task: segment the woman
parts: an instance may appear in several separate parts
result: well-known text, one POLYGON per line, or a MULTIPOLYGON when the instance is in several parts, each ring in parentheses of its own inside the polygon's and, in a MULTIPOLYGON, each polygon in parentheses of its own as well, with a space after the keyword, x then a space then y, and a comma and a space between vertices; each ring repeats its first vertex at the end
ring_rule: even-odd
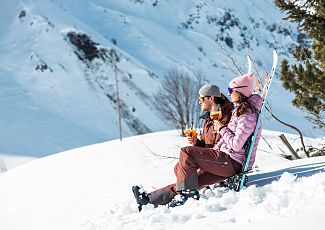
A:
MULTIPOLYGON (((248 139, 254 132, 262 102, 262 98, 257 94, 253 94, 253 87, 255 80, 253 72, 233 79, 229 84, 228 91, 235 106, 231 119, 227 126, 219 122, 215 122, 214 127, 221 137, 220 141, 212 148, 205 148, 194 146, 189 146, 182 148, 180 152, 179 161, 175 166, 174 171, 177 179, 176 183, 157 190, 148 194, 141 192, 137 185, 132 188, 140 210, 142 205, 150 203, 156 206, 167 204, 171 207, 182 205, 189 198, 199 199, 198 189, 202 188, 210 184, 216 183, 229 177, 237 173, 241 172, 245 156, 245 144, 248 139), (206 179, 209 174, 209 180, 206 179)), ((254 163, 258 144, 262 129, 260 124, 248 167, 249 170, 254 163)))
MULTIPOLYGON (((221 140, 214 147, 214 149, 224 152, 237 162, 244 164, 245 150, 243 147, 247 140, 254 132, 263 99, 257 94, 253 94, 253 86, 255 79, 253 73, 250 73, 236 78, 231 81, 228 88, 228 92, 235 107, 230 121, 226 127, 219 123, 215 122, 215 130, 218 130, 220 135, 222 136, 221 140)), ((260 124, 249 163, 248 170, 251 169, 255 161, 257 147, 261 134, 262 128, 260 124)))

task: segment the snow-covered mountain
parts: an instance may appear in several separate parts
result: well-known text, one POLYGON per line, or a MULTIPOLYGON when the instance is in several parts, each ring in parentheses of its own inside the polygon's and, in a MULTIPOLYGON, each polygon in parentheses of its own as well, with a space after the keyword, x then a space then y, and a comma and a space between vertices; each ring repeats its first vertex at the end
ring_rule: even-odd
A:
MULTIPOLYGON (((223 1, 219 0, 182 0, 178 1, 158 0, 0 0, 0 107, 0 153, 38 157, 76 147, 118 138, 116 102, 115 72, 119 81, 122 104, 122 128, 124 137, 132 135, 173 128, 167 125, 153 106, 153 95, 159 88, 164 75, 172 68, 178 68, 188 71, 202 71, 210 82, 217 83, 225 94, 229 80, 239 74, 228 69, 234 67, 225 53, 225 49, 231 54, 242 71, 246 72, 245 56, 249 54, 255 62, 255 69, 261 73, 270 70, 273 49, 278 49, 280 59, 287 58, 292 61, 291 52, 296 43, 309 42, 305 35, 297 31, 296 25, 280 20, 285 16, 268 0, 223 1), (112 48, 116 51, 118 59, 116 72, 112 63, 112 48)), ((293 107, 290 101, 294 97, 283 89, 279 80, 275 79, 269 97, 274 113, 285 121, 296 125, 308 136, 316 137, 324 136, 324 131, 311 130, 312 124, 305 120, 303 112, 293 107)), ((266 117, 263 127, 274 130, 293 132, 266 117)))
MULTIPOLYGON (((255 183, 238 193, 231 191, 224 194, 218 190, 206 191, 205 195, 210 199, 203 198, 198 201, 189 200, 184 206, 172 209, 162 206, 155 208, 151 205, 146 206, 139 214, 131 189, 133 185, 142 185, 148 191, 176 182, 173 169, 181 147, 187 144, 186 138, 180 137, 176 131, 159 132, 126 138, 122 142, 115 140, 71 150, 42 158, 12 169, 5 173, 0 174, 0 225, 2 230, 19 230, 23 229, 42 230, 80 230, 163 229, 248 229, 252 230, 287 229, 304 230, 309 228, 319 230, 324 228, 325 221, 323 217, 325 209, 325 156, 289 161, 280 156, 285 147, 278 138, 279 132, 263 130, 263 134, 272 146, 272 150, 265 141, 261 139, 258 149, 255 168, 259 170, 249 177, 249 181, 255 183), (262 178, 268 180, 268 184, 262 187, 259 186, 262 178), (277 181, 271 182, 273 176, 282 177, 277 181)), ((294 142, 294 148, 299 146, 296 135, 286 134, 290 142, 294 142)), ((307 139, 308 144, 319 145, 321 139, 307 139)))

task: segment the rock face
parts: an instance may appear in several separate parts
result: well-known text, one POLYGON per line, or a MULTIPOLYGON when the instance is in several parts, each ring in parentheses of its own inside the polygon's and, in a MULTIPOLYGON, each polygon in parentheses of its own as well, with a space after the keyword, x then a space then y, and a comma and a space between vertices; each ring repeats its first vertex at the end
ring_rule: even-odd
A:
MULTIPOLYGON (((99 44, 91 40, 91 38, 85 34, 77 33, 73 32, 69 32, 66 36, 70 42, 74 47, 74 52, 77 56, 85 65, 85 69, 91 69, 94 75, 89 76, 103 92, 107 97, 113 104, 115 109, 117 109, 116 90, 107 90, 111 84, 106 84, 105 76, 99 74, 100 70, 104 65, 108 65, 115 71, 121 71, 113 61, 119 62, 119 58, 114 49, 98 48, 99 44)), ((121 117, 125 123, 126 123, 133 134, 142 134, 152 132, 144 123, 132 114, 137 110, 134 107, 130 108, 124 101, 124 99, 120 98, 119 104, 121 112, 121 117)), ((122 81, 128 85, 132 89, 137 87, 133 86, 130 79, 122 75, 122 81)), ((145 100, 144 92, 139 89, 137 89, 140 99, 145 100)))

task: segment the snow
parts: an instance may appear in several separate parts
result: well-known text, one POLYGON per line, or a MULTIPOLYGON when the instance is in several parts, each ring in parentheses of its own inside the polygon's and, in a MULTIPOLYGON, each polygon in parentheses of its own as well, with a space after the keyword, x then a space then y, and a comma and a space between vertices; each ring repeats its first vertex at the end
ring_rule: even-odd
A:
MULTIPOLYGON (((226 48, 243 70, 247 70, 246 55, 250 55, 255 62, 261 75, 263 71, 269 71, 272 60, 272 49, 277 48, 279 55, 279 63, 284 58, 293 61, 290 51, 297 42, 298 29, 296 24, 281 20, 285 15, 278 10, 270 0, 244 1, 241 5, 234 1, 209 0, 149 1, 113 0, 109 1, 87 0, 55 0, 49 1, 31 0, 1 1, 0 18, 0 31, 2 35, 0 41, 0 107, 2 108, 0 116, 0 152, 13 156, 40 157, 70 149, 114 139, 119 137, 115 98, 115 77, 111 64, 97 60, 89 68, 76 57, 73 47, 64 36, 70 31, 86 34, 102 48, 109 49, 114 48, 122 61, 118 63, 121 100, 125 103, 125 110, 131 117, 122 119, 122 137, 140 134, 134 127, 138 124, 153 132, 171 129, 175 127, 166 123, 153 107, 153 96, 159 89, 161 81, 171 68, 179 68, 189 72, 202 72, 210 82, 219 85, 222 92, 226 93, 227 84, 237 74, 224 68, 232 64, 226 54, 216 43, 216 38, 226 48), (220 38, 231 37, 233 41, 233 48, 228 47, 220 38), (37 65, 46 63, 49 68, 43 71, 36 70, 37 65), (25 10, 25 17, 18 16, 25 10), (208 22, 207 18, 218 20, 208 22), (235 26, 230 25, 231 21, 235 22, 235 26), (228 21, 224 17, 231 15, 228 21), (285 28, 289 33, 282 33, 285 28), (273 25, 274 31, 269 30, 273 25), (189 28, 184 28, 185 23, 189 28)), ((311 123, 303 117, 307 114, 292 106, 293 95, 282 87, 278 70, 271 87, 269 98, 273 111, 279 118, 296 126, 307 136, 316 138, 324 136, 324 130, 313 130, 311 123)), ((294 132, 265 115, 264 125, 268 129, 290 133, 294 132)))
POLYGON ((4 171, 6 171, 12 168, 17 166, 28 162, 39 158, 36 157, 24 156, 14 156, 10 154, 6 154, 0 153, 0 173, 4 171))
MULTIPOLYGON (((231 63, 224 52, 216 43, 216 38, 228 50, 243 70, 247 70, 246 55, 250 55, 260 73, 271 70, 272 50, 277 49, 280 61, 284 58, 294 62, 290 51, 297 42, 298 29, 296 24, 280 20, 285 16, 268 0, 238 2, 217 0, 144 1, 130 0, 53 0, 49 1, 33 0, 0 0, 0 109, 0 228, 5 230, 38 229, 56 230, 157 229, 239 229, 322 229, 324 225, 325 179, 324 175, 325 157, 307 158, 300 152, 301 160, 289 161, 281 155, 289 153, 278 137, 283 132, 296 150, 301 147, 299 137, 291 130, 277 123, 267 115, 263 116, 263 137, 260 141, 254 173, 250 175, 250 186, 240 192, 205 191, 206 197, 196 201, 189 200, 184 206, 172 209, 148 205, 139 214, 130 186, 139 185, 150 191, 175 182, 173 168, 181 147, 187 145, 185 138, 180 137, 176 131, 162 131, 174 128, 161 119, 159 112, 153 108, 153 96, 159 89, 160 83, 169 70, 176 67, 189 72, 203 72, 209 81, 220 86, 221 91, 226 94, 227 83, 237 74, 223 67, 231 63), (119 56, 118 73, 121 99, 124 103, 127 116, 122 119, 123 141, 114 140, 119 136, 115 98, 115 74, 109 62, 94 61, 88 67, 77 58, 74 47, 67 41, 66 34, 72 31, 86 34, 102 48, 109 50, 113 47, 119 56), (154 133, 132 136, 141 132, 133 127, 138 124, 154 133), (233 48, 228 48, 221 38, 232 37, 233 48), (226 18, 228 12, 237 26, 230 26, 226 18), (45 71, 36 70, 37 66, 46 63, 48 67, 45 71), (208 22, 207 18, 212 18, 227 25, 208 22), (19 16, 25 10, 25 16, 19 16)), ((302 130, 307 145, 324 146, 324 130, 314 130, 311 123, 303 117, 307 114, 290 105, 294 96, 283 88, 277 71, 270 90, 269 101, 275 114, 285 121, 295 125, 302 130)))
MULTIPOLYGON (((144 207, 142 212, 138 213, 136 204, 130 187, 134 185, 141 185, 148 191, 155 189, 174 182, 173 168, 181 147, 187 145, 186 138, 180 137, 176 131, 168 131, 136 136, 123 139, 123 141, 115 140, 62 152, 38 159, 12 169, 5 173, 0 174, 0 201, 1 205, 0 214, 0 221, 1 229, 19 230, 24 229, 65 229, 69 230, 80 229, 87 230, 102 229, 191 229, 199 227, 210 229, 234 229, 240 226, 244 229, 269 229, 275 226, 282 229, 306 229, 306 226, 316 229, 321 229, 325 222, 321 215, 325 210, 325 157, 306 158, 299 160, 289 161, 280 156, 281 152, 278 148, 285 148, 278 137, 279 133, 263 129, 263 136, 274 148, 270 149, 265 141, 261 140, 258 150, 255 168, 259 170, 254 172, 253 176, 257 177, 262 175, 283 176, 277 181, 270 181, 264 186, 260 186, 258 182, 239 192, 233 192, 224 193, 215 190, 204 193, 210 198, 197 201, 189 200, 184 206, 170 209, 164 206, 156 208, 150 205, 144 207), (291 169, 295 169, 295 173, 283 173, 291 169)), ((319 144, 323 140, 310 138, 306 141, 315 145, 319 144)), ((296 135, 285 134, 290 141, 297 139, 296 135)))

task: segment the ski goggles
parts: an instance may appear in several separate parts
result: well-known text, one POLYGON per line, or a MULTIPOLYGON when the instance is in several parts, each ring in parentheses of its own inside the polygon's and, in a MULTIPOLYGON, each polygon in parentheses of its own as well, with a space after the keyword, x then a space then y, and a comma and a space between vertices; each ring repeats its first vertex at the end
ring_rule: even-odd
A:
POLYGON ((233 89, 238 88, 242 88, 247 87, 249 86, 237 86, 239 87, 234 87, 232 88, 228 87, 228 91, 229 95, 231 95, 233 91, 233 89))

